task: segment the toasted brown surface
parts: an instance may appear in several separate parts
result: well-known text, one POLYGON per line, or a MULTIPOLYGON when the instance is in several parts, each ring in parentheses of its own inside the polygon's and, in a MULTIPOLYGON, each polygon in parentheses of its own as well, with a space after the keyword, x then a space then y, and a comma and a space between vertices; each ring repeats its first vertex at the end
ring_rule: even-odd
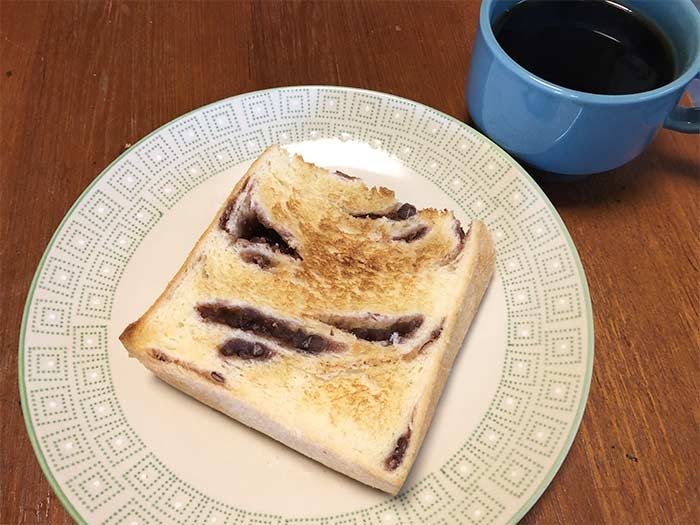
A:
MULTIPOLYGON (((256 180, 252 185, 253 198, 263 205, 273 224, 282 225, 298 248, 304 262, 284 258, 276 271, 262 274, 254 267, 240 267, 235 281, 223 275, 233 265, 239 266, 236 253, 230 252, 230 261, 203 260, 202 267, 211 277, 201 284, 209 294, 236 297, 244 301, 253 301, 302 316, 307 316, 312 312, 372 311, 393 312, 430 308, 435 290, 433 279, 427 277, 451 254, 457 243, 454 233, 455 220, 451 212, 431 209, 421 210, 409 221, 393 221, 354 217, 353 214, 383 211, 395 205, 394 192, 385 188, 368 188, 360 181, 350 181, 328 174, 326 170, 303 163, 300 158, 292 158, 290 170, 272 171, 270 175, 256 180), (429 225, 429 230, 425 237, 413 242, 393 241, 392 237, 416 225, 429 225)), ((222 245, 229 241, 224 232, 216 232, 222 245)))
MULTIPOLYGON (((390 214, 401 206, 387 188, 368 188, 360 181, 334 175, 272 146, 254 164, 238 184, 167 289, 146 314, 120 336, 130 353, 156 372, 172 366, 210 382, 217 398, 225 393, 273 425, 277 432, 251 424, 287 443, 279 429, 299 437, 322 455, 296 448, 329 465, 373 485, 398 490, 413 462, 449 369, 493 269, 493 249, 487 230, 478 222, 463 230, 451 212, 431 209, 390 214), (266 343, 266 359, 223 357, 219 349, 234 337, 266 343), (288 325, 290 333, 305 331, 296 344, 261 331, 262 319, 276 330, 288 325), (217 319, 202 317, 198 305, 214 305, 224 313, 217 319), (258 319, 255 330, 237 317, 251 310, 258 319), (399 447, 401 459, 391 470, 385 465, 399 447), (406 443, 398 441, 410 427, 418 429, 406 443), (335 463, 357 467, 339 469, 335 463)), ((239 419, 235 410, 225 403, 208 403, 239 419)))

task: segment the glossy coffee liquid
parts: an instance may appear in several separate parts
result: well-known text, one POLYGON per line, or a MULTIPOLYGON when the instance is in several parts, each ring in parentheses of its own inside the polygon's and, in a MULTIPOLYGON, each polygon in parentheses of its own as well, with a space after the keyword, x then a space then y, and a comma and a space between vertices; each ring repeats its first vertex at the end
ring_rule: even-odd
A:
POLYGON ((677 73, 673 51, 668 39, 655 24, 623 5, 607 0, 523 0, 504 12, 493 24, 494 33, 498 42, 508 55, 524 68, 537 76, 560 86, 589 93, 612 95, 638 93, 655 89, 672 81, 677 73))

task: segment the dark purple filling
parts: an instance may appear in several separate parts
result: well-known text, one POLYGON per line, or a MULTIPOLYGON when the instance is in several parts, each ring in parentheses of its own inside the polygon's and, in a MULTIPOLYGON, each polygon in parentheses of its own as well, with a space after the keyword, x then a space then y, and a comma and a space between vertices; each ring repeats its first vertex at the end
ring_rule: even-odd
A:
POLYGON ((416 207, 408 203, 404 203, 396 210, 390 213, 387 217, 391 220, 405 220, 409 218, 414 216, 417 212, 416 207))
POLYGON ((316 354, 326 351, 335 351, 343 349, 343 345, 324 336, 312 333, 293 322, 268 315, 254 308, 237 306, 230 306, 219 303, 200 304, 196 307, 201 317, 206 321, 225 325, 231 328, 238 329, 275 340, 280 344, 304 353, 316 354))
POLYGON ((255 208, 254 204, 249 201, 250 197, 243 191, 226 206, 219 219, 219 227, 236 239, 244 239, 257 244, 266 244, 275 250, 297 259, 302 259, 298 253, 287 241, 255 208), (241 199, 245 199, 240 205, 236 215, 232 217, 241 199))
POLYGON ((152 357, 160 361, 165 362, 170 362, 170 360, 165 354, 158 350, 152 349, 151 352, 152 357))
POLYGON ((334 173, 335 175, 347 180, 359 180, 359 178, 358 177, 352 176, 338 170, 337 169, 334 173))
POLYGON ((420 346, 415 348, 410 352, 405 354, 402 358, 403 360, 408 361, 412 360, 422 353, 432 344, 439 339, 443 331, 444 319, 443 320, 439 327, 436 328, 432 331, 427 340, 424 341, 420 346))
POLYGON ((393 221, 399 221, 408 219, 414 216, 417 212, 416 207, 409 203, 405 203, 390 212, 382 214, 375 213, 353 214, 354 217, 359 218, 366 218, 373 219, 386 218, 393 221))
POLYGON ((275 352, 268 346, 258 342, 253 342, 238 338, 233 338, 228 340, 220 346, 219 351, 222 356, 227 357, 237 357, 246 360, 267 360, 274 356, 275 352))
POLYGON ((275 266, 275 262, 272 258, 258 250, 254 249, 242 249, 240 252, 240 256, 243 261, 250 264, 254 264, 264 270, 270 269, 275 266))
POLYGON ((409 426, 404 434, 399 437, 395 447, 391 454, 386 458, 384 464, 386 469, 390 471, 396 470, 399 467, 403 460, 411 437, 411 430, 409 426))
POLYGON ((428 231, 428 227, 424 225, 420 225, 403 233, 392 238, 393 240, 406 242, 409 243, 417 240, 425 236, 428 231))
POLYGON ((455 219, 453 228, 455 234, 457 238, 457 243, 452 253, 447 256, 443 262, 443 264, 449 263, 455 259, 460 253, 462 251, 471 232, 471 222, 467 227, 466 233, 461 225, 459 221, 455 219))
POLYGON ((396 344, 401 342, 405 339, 410 338, 423 323, 424 319, 422 315, 405 316, 394 318, 388 318, 380 316, 370 315, 363 318, 350 317, 336 317, 325 321, 326 322, 344 331, 349 332, 356 336, 357 338, 372 342, 381 342, 389 344, 396 344))
POLYGON ((215 371, 212 371, 210 375, 213 380, 220 383, 225 383, 225 379, 224 376, 219 373, 215 371))
POLYGON ((269 245, 272 249, 295 258, 300 258, 296 250, 290 246, 280 234, 274 229, 265 225, 254 212, 240 220, 238 231, 238 238, 248 240, 253 243, 269 245))

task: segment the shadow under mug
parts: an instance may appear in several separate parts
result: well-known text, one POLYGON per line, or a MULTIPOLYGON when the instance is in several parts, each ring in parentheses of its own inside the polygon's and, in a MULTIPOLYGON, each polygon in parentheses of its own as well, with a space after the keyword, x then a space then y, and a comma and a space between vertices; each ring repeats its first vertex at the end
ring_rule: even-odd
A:
POLYGON ((678 61, 680 74, 670 83, 654 90, 635 94, 615 95, 599 95, 568 89, 544 80, 526 70, 509 57, 498 43, 492 29, 492 23, 519 0, 483 0, 466 88, 467 107, 472 119, 478 128, 511 154, 526 163, 540 169, 559 174, 558 180, 571 180, 590 174, 615 168, 638 156, 650 143, 661 126, 687 133, 700 133, 700 108, 682 107, 678 104, 689 83, 700 74, 700 15, 691 0, 620 0, 626 5, 655 21, 671 42, 678 61))

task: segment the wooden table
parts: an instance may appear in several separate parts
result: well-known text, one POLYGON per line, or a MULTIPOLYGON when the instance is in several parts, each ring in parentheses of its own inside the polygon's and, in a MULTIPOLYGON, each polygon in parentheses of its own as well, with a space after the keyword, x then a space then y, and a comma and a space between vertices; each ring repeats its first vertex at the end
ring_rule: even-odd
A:
MULTIPOLYGON (((126 147, 167 121, 211 101, 257 89, 298 84, 335 84, 385 91, 419 101, 461 119, 467 119, 463 90, 479 8, 479 2, 155 2, 14 2, 0 1, 0 287, 1 293, 0 354, 0 524, 70 523, 69 517, 51 491, 35 459, 24 427, 17 385, 17 343, 22 309, 33 273, 47 242, 66 212, 87 184, 126 147)), ((699 375, 700 177, 698 137, 662 131, 647 152, 623 168, 568 185, 542 185, 565 222, 580 253, 591 291, 596 331, 596 358, 589 402, 577 439, 553 484, 524 519, 525 523, 664 523, 687 524, 700 522, 700 442, 697 380, 699 375)))

